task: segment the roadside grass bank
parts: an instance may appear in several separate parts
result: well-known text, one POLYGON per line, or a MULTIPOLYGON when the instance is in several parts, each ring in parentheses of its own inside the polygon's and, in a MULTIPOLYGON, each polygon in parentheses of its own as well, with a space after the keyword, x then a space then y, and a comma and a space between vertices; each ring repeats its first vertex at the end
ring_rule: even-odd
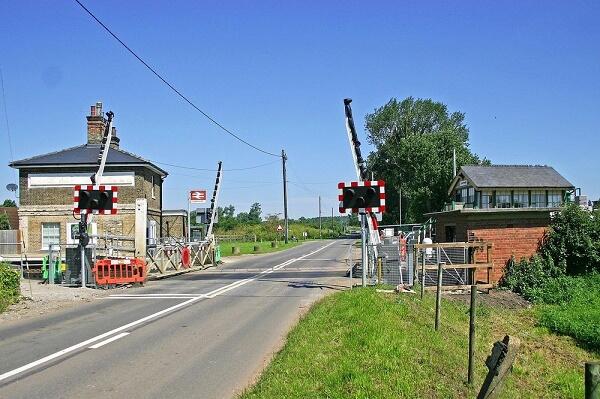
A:
POLYGON ((596 351, 600 353, 600 274, 596 273, 589 276, 581 277, 565 276, 549 280, 541 288, 540 298, 536 302, 540 303, 538 315, 540 323, 556 333, 571 336, 583 346, 596 351))
POLYGON ((439 332, 434 331, 435 296, 428 293, 422 302, 417 295, 407 294, 401 295, 377 293, 373 288, 339 292, 319 301, 291 332, 284 347, 274 358, 257 383, 242 394, 240 398, 391 398, 452 398, 475 397, 487 372, 484 362, 491 350, 492 344, 507 334, 519 337, 523 343, 511 374, 506 381, 501 398, 583 398, 583 362, 600 358, 597 353, 587 351, 577 346, 571 338, 554 335, 546 328, 537 326, 536 309, 510 309, 478 305, 477 324, 475 385, 466 385, 469 322, 467 305, 459 301, 443 299, 441 328, 439 332))
POLYGON ((289 241, 287 245, 282 241, 277 241, 277 247, 271 247, 271 241, 257 242, 252 241, 244 242, 238 242, 234 241, 228 242, 222 241, 218 243, 221 249, 221 257, 238 256, 233 254, 232 247, 239 247, 240 251, 239 255, 246 254, 260 254, 276 252, 292 248, 309 241, 299 241, 295 242, 289 241), (255 246, 259 247, 258 251, 253 250, 255 246))
POLYGON ((6 310, 8 306, 19 301, 21 295, 20 288, 20 276, 18 272, 5 263, 0 263, 0 313, 6 310))

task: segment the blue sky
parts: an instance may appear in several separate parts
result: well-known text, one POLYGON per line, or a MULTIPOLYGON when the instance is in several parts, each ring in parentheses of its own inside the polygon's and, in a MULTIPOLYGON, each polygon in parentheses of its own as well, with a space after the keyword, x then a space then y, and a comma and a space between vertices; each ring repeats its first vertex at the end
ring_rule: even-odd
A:
MULTIPOLYGON (((290 217, 316 216, 320 193, 325 215, 337 206, 336 182, 353 178, 353 168, 344 126, 342 98, 353 97, 353 108, 359 133, 364 139, 363 116, 393 97, 432 98, 466 114, 473 151, 497 164, 549 164, 592 198, 600 198, 600 111, 600 2, 585 2, 375 2, 290 2, 86 1, 86 5, 119 36, 207 112, 247 140, 273 153, 285 148, 289 158, 290 217)), ((221 201, 234 204, 237 210, 247 210, 252 202, 261 202, 265 214, 282 212, 281 166, 275 158, 256 152, 226 135, 168 90, 71 0, 1 2, 0 63, 4 77, 7 113, 16 160, 82 143, 85 138, 85 116, 97 99, 114 112, 123 148, 152 160, 211 169, 221 159, 226 169, 273 163, 253 170, 226 172, 221 201)), ((165 207, 185 208, 188 188, 212 188, 214 174, 164 167, 171 173, 165 184, 165 207)), ((10 160, 3 107, 0 107, 0 156, 5 166, 10 160)), ((4 186, 14 180, 14 172, 6 166, 0 167, 0 198, 10 197, 4 186)))

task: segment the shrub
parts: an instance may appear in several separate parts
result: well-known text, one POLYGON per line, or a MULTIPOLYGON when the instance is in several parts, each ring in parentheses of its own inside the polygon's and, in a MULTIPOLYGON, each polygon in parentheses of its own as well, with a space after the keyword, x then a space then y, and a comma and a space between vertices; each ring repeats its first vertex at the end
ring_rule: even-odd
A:
POLYGON ((19 273, 11 268, 8 264, 0 263, 0 311, 2 311, 9 305, 16 302, 20 296, 20 278, 19 273))
POLYGON ((600 272, 600 212, 596 211, 592 213, 584 210, 576 204, 568 204, 553 218, 548 232, 539 250, 543 257, 553 259, 555 263, 564 263, 566 267, 566 274, 573 275, 584 274, 595 270, 600 272))
POLYGON ((523 258, 517 263, 514 258, 510 261, 500 282, 500 285, 508 288, 515 292, 520 294, 527 299, 533 301, 539 300, 543 293, 543 288, 545 284, 552 279, 564 275, 564 266, 556 266, 552 259, 548 259, 538 255, 535 255, 528 260, 523 258))

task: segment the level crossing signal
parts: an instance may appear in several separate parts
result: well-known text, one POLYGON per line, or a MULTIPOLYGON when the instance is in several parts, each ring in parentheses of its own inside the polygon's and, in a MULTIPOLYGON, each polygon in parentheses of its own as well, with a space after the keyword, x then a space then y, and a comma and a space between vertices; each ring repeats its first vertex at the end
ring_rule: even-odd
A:
POLYGON ((380 180, 378 181, 363 181, 346 183, 342 182, 338 184, 339 194, 338 198, 340 202, 339 209, 340 214, 349 211, 353 213, 381 213, 385 211, 385 182, 380 180))
POLYGON ((98 214, 113 215, 117 213, 116 205, 118 202, 118 188, 115 186, 91 185, 84 186, 78 185, 74 187, 74 213, 79 214, 98 214))

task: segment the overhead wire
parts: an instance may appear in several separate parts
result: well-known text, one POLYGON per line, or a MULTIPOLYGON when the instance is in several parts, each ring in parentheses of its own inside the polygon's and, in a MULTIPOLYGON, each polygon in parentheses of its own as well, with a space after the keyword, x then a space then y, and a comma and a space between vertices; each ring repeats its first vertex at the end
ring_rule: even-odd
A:
MULTIPOLYGON (((216 172, 218 169, 202 168, 192 167, 174 164, 152 160, 148 160, 154 163, 173 167, 182 169, 191 170, 201 171, 216 172)), ((266 163, 247 167, 237 168, 223 169, 224 172, 238 171, 249 170, 267 166, 280 161, 277 160, 266 163)))
MULTIPOLYGON (((8 115, 6 101, 5 89, 4 85, 3 72, 0 67, 0 84, 2 93, 3 107, 6 127, 7 137, 11 163, 14 162, 14 153, 13 149, 12 140, 8 115)), ((18 181, 17 169, 14 170, 15 177, 18 181)))
POLYGON ((78 0, 73 0, 86 12, 131 54, 159 79, 181 98, 216 126, 228 134, 244 144, 262 153, 279 158, 281 158, 281 154, 276 154, 265 150, 247 141, 227 128, 211 116, 206 112, 201 109, 192 101, 179 90, 145 61, 111 30, 83 4, 78 0))

